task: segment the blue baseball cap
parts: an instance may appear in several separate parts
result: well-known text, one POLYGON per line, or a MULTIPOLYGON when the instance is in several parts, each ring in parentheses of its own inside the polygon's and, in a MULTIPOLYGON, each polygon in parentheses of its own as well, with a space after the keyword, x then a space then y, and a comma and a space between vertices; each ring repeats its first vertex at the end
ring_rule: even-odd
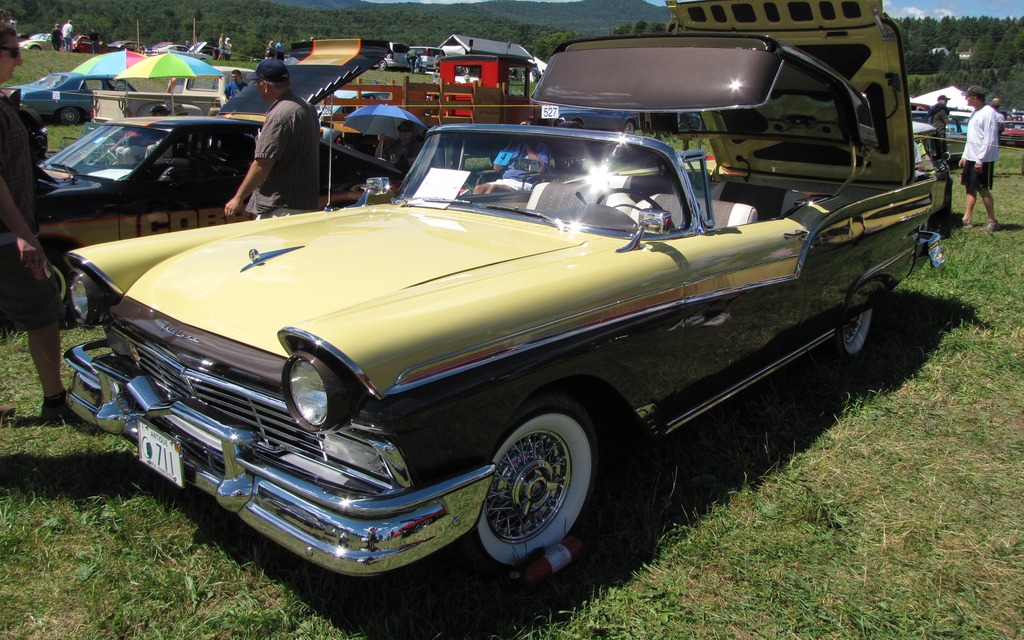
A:
POLYGON ((289 82, 290 75, 287 66, 284 62, 275 58, 268 58, 261 61, 254 72, 247 74, 248 78, 254 80, 261 80, 273 83, 289 82))

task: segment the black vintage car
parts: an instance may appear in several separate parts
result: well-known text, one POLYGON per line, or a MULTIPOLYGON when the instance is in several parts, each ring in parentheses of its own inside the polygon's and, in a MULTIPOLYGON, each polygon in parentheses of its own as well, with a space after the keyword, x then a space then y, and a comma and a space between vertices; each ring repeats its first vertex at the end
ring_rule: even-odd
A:
MULTIPOLYGON (((218 117, 149 118, 122 119, 102 124, 42 164, 46 176, 40 180, 37 210, 40 227, 39 236, 53 264, 63 268, 62 253, 87 245, 226 223, 223 206, 235 193, 253 158, 256 138, 262 122, 218 117)), ((350 190, 372 176, 389 176, 399 179, 401 174, 389 164, 345 146, 321 142, 321 205, 328 204, 328 170, 332 204, 350 204, 357 196, 350 190)))
MULTIPOLYGON (((39 180, 37 214, 40 225, 39 237, 52 263, 64 270, 63 253, 87 245, 226 223, 223 206, 234 195, 254 156, 255 141, 269 107, 252 84, 221 108, 221 117, 142 117, 110 121, 85 132, 80 139, 41 165, 46 174, 39 180)), ((299 62, 291 67, 292 91, 314 105, 377 63, 387 51, 387 42, 371 40, 319 40, 315 56, 311 43, 292 46, 292 56, 299 62)), ((352 204, 359 196, 351 190, 371 176, 400 180, 402 173, 389 164, 346 145, 329 143, 331 136, 323 136, 320 148, 320 206, 352 204)))

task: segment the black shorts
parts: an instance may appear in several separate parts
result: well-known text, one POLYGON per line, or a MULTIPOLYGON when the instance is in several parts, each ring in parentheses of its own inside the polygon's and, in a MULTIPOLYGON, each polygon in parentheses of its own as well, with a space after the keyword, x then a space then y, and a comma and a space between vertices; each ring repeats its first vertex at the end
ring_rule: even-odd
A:
POLYGON ((29 269, 22 264, 16 243, 0 245, 0 312, 10 321, 18 331, 28 331, 45 328, 63 318, 65 309, 59 290, 59 283, 51 265, 51 277, 42 281, 36 280, 29 269))
POLYGON ((961 185, 974 190, 982 188, 990 191, 993 185, 994 162, 990 162, 982 163, 982 169, 976 171, 975 163, 971 161, 967 161, 962 169, 961 180, 961 185))

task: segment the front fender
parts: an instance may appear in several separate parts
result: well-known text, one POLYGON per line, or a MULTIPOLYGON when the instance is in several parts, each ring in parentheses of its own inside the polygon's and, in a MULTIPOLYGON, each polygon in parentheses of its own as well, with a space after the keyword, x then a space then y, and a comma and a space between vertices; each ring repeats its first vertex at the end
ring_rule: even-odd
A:
POLYGON ((249 233, 249 222, 242 222, 125 240, 83 247, 68 254, 67 260, 73 267, 80 268, 97 276, 123 295, 140 277, 165 260, 213 242, 249 233))

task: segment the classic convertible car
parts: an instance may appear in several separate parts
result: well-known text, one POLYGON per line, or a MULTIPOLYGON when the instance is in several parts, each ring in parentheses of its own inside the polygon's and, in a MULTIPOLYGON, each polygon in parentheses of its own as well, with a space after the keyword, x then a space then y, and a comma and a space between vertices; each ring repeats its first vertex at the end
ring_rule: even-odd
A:
POLYGON ((383 181, 371 181, 365 206, 124 241, 75 250, 71 303, 81 323, 104 326, 105 338, 69 349, 65 358, 75 372, 71 406, 81 418, 137 443, 139 462, 178 486, 195 485, 264 534, 307 560, 345 574, 364 575, 395 569, 462 538, 495 563, 512 566, 566 536, 584 512, 599 468, 599 429, 668 433, 810 349, 829 342, 848 355, 864 347, 876 300, 921 265, 942 263, 938 235, 925 228, 941 188, 932 172, 916 171, 898 30, 868 3, 826 1, 812 5, 696 1, 680 7, 680 20, 739 11, 751 30, 776 31, 843 65, 829 64, 773 36, 702 33, 567 42, 555 54, 534 98, 545 103, 589 107, 593 93, 603 91, 608 108, 698 114, 717 158, 712 170, 703 151, 678 151, 654 138, 551 127, 450 124, 433 129, 394 200, 383 181), (658 83, 633 81, 634 71, 655 61, 667 71, 658 83), (608 84, 581 70, 599 68, 608 84))

